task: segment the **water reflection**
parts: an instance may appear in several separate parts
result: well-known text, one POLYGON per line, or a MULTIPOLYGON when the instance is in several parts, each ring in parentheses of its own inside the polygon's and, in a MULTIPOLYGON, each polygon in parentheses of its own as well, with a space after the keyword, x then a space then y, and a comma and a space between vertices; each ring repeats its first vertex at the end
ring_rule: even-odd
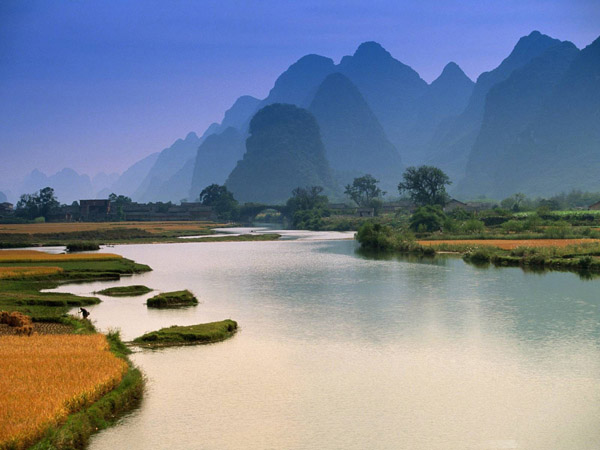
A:
POLYGON ((215 345, 135 353, 134 359, 149 377, 149 390, 141 409, 113 429, 106 430, 93 439, 91 449, 194 448, 264 449, 365 448, 400 449, 496 448, 563 449, 593 448, 600 440, 600 304, 594 282, 582 283, 574 274, 554 272, 541 276, 513 268, 476 268, 455 257, 433 259, 374 258, 358 253, 353 241, 286 241, 272 242, 199 243, 119 246, 111 250, 151 266, 155 271, 119 281, 63 286, 61 290, 89 293, 110 285, 143 284, 162 291, 188 288, 203 302, 197 307, 184 310, 147 310, 143 298, 108 298, 91 312, 99 327, 119 326, 127 340, 155 328, 233 318, 239 321, 242 330, 234 339, 215 345))

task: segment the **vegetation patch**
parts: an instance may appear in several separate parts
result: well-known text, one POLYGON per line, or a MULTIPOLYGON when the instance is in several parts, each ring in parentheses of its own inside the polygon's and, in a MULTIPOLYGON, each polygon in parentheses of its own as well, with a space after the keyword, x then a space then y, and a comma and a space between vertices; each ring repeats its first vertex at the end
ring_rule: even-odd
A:
POLYGON ((89 242, 100 244, 135 243, 174 242, 181 242, 179 237, 184 236, 207 235, 213 233, 212 228, 225 225, 206 221, 170 221, 168 222, 80 222, 58 223, 23 223, 0 224, 0 248, 11 248, 33 246, 66 245, 70 243, 89 242))
POLYGON ((459 246, 491 246, 506 250, 511 250, 520 247, 565 247, 576 244, 596 243, 600 241, 596 239, 531 239, 527 240, 521 239, 478 239, 462 240, 458 239, 456 240, 419 240, 418 243, 424 246, 431 246, 436 248, 440 247, 444 244, 459 246))
POLYGON ((130 286, 120 286, 108 288, 95 293, 109 296, 119 297, 132 296, 140 296, 152 291, 152 289, 142 285, 134 285, 130 286))
POLYGON ((122 259, 122 256, 110 253, 92 254, 54 254, 42 252, 34 250, 7 250, 0 252, 0 263, 31 262, 58 262, 81 261, 101 261, 122 259))
POLYGON ((55 321, 63 319, 70 308, 100 303, 100 299, 93 297, 84 297, 66 293, 44 292, 40 291, 55 288, 61 283, 70 281, 119 279, 123 275, 145 272, 151 270, 148 266, 136 263, 118 255, 104 254, 68 254, 54 255, 36 251, 11 251, 0 251, 0 272, 3 276, 0 288, 0 310, 17 311, 32 317, 34 321, 55 321))
POLYGON ((139 264, 118 255, 53 255, 32 251, 4 252, 0 253, 0 270, 5 273, 29 271, 26 277, 4 278, 0 284, 0 310, 7 310, 0 314, 0 391, 0 449, 20 449, 30 447, 36 440, 35 449, 67 449, 84 448, 91 434, 113 423, 120 414, 136 406, 141 398, 144 380, 141 373, 124 358, 127 350, 115 332, 106 336, 95 334, 91 322, 65 315, 71 307, 100 303, 98 298, 40 291, 57 287, 59 283, 80 280, 117 279, 124 274, 138 273, 151 270, 148 266, 139 264))
POLYGON ((69 252, 92 251, 99 250, 100 248, 99 244, 95 242, 71 242, 66 245, 66 250, 69 252))
POLYGON ((221 341, 233 336, 237 330, 238 326, 237 322, 229 319, 223 321, 187 326, 173 326, 148 333, 134 339, 133 343, 141 346, 150 347, 157 347, 177 345, 196 344, 206 344, 221 341))
POLYGON ((193 239, 186 239, 185 242, 234 242, 257 241, 267 241, 278 240, 281 236, 280 234, 272 233, 259 234, 258 232, 253 234, 246 234, 235 236, 217 236, 213 237, 209 236, 201 238, 193 239))
POLYGON ((130 353, 129 349, 122 343, 118 333, 112 332, 106 336, 110 349, 113 354, 127 363, 128 369, 117 386, 94 403, 69 416, 64 423, 47 428, 44 435, 40 441, 31 447, 32 450, 56 449, 61 450, 85 448, 89 440, 90 435, 115 423, 120 416, 136 407, 140 402, 143 394, 144 378, 141 372, 131 364, 126 355, 130 353))
POLYGON ((415 241, 414 235, 407 232, 403 233, 388 226, 375 223, 367 222, 360 227, 356 235, 357 241, 361 244, 361 248, 366 250, 391 251, 409 253, 418 253, 424 255, 435 255, 435 249, 421 245, 415 241))
POLYGON ((58 274, 63 272, 62 268, 54 266, 23 266, 9 266, 7 267, 0 267, 0 279, 18 279, 36 277, 45 277, 58 274))
POLYGON ((69 414, 91 405, 97 400, 120 384, 128 368, 127 362, 111 353, 105 336, 100 334, 91 335, 36 335, 27 337, 15 336, 5 336, 0 339, 0 351, 3 363, 0 367, 0 397, 2 405, 0 409, 0 448, 25 448, 41 438, 49 427, 54 427, 64 422, 69 414))
POLYGON ((147 300, 147 306, 153 308, 169 308, 198 305, 198 301, 194 295, 188 290, 183 290, 181 291, 176 291, 159 294, 147 300))

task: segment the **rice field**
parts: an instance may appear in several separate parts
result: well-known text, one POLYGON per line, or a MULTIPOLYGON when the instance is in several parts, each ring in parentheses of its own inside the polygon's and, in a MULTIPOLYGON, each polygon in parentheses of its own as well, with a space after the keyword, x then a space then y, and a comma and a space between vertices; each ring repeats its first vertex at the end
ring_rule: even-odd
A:
POLYGON ((192 231, 196 233, 206 232, 209 229, 220 225, 213 222, 195 221, 169 221, 167 222, 78 222, 56 223, 9 224, 0 224, 0 235, 5 234, 28 234, 32 235, 39 234, 74 233, 112 230, 139 229, 155 234, 176 233, 186 231, 192 231))
POLYGON ((52 266, 45 266, 41 267, 31 266, 22 267, 18 266, 10 266, 8 267, 0 267, 0 279, 16 279, 32 277, 40 277, 52 275, 63 272, 63 268, 52 266))
POLYGON ((92 403, 118 385, 127 370, 127 363, 112 354, 105 336, 100 334, 91 335, 36 335, 27 337, 13 336, 0 336, 0 449, 11 448, 17 449, 26 448, 40 438, 48 426, 60 423, 66 419, 67 415, 92 403))
POLYGON ((476 246, 490 246, 506 250, 511 250, 520 247, 528 247, 532 248, 541 247, 549 247, 562 248, 572 245, 576 245, 594 243, 600 242, 600 239, 532 239, 510 240, 496 240, 474 239, 472 240, 431 240, 427 241, 423 240, 417 242, 421 245, 434 247, 440 245, 455 246, 463 246, 467 245, 476 246))
POLYGON ((108 253, 98 254, 85 253, 73 254, 51 254, 34 250, 2 250, 0 253, 0 263, 20 263, 51 262, 93 261, 99 261, 121 259, 122 256, 115 254, 108 253))

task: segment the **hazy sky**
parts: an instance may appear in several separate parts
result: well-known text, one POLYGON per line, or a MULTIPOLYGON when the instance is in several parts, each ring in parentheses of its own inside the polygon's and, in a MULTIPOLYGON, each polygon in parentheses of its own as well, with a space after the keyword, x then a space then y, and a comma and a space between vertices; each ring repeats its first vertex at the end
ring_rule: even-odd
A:
POLYGON ((159 151, 192 130, 200 135, 211 122, 220 121, 225 110, 242 94, 265 98, 276 77, 301 56, 311 53, 332 57, 337 63, 344 54, 352 54, 361 42, 373 39, 381 44, 396 58, 414 68, 428 83, 434 79, 448 61, 456 61, 472 79, 498 65, 520 38, 535 29, 561 40, 570 40, 582 49, 600 35, 600 0, 417 0, 413 1, 241 0, 190 1, 116 0, 0 0, 0 186, 37 168, 49 174, 66 167, 91 175, 100 172, 120 172, 144 156, 159 151))

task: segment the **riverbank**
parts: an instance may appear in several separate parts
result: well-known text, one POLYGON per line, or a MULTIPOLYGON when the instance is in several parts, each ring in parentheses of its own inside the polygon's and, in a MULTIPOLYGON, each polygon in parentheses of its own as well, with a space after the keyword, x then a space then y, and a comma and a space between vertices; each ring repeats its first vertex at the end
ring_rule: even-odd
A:
POLYGON ((40 292, 66 282, 118 279, 122 276, 151 271, 150 267, 113 254, 67 254, 53 255, 41 252, 8 250, 0 252, 0 310, 17 312, 33 320, 31 336, 14 336, 16 328, 5 323, 0 330, 0 342, 7 347, 3 349, 3 370, 14 370, 3 374, 0 396, 5 404, 4 412, 12 417, 0 423, 10 423, 12 428, 3 430, 0 448, 15 449, 25 448, 33 444, 35 449, 62 449, 83 448, 92 433, 113 423, 119 416, 135 407, 141 399, 143 388, 143 375, 126 357, 129 351, 120 340, 118 333, 111 333, 105 338, 100 336, 89 321, 68 316, 67 312, 74 307, 100 303, 99 298, 60 293, 40 292), (39 375, 35 375, 35 370, 43 370, 39 375), (17 391, 13 383, 20 383, 17 391), (14 392, 20 393, 17 400, 14 392))
POLYGON ((198 242, 276 240, 280 238, 279 234, 245 234, 238 236, 219 236, 211 237, 214 228, 222 227, 226 224, 211 222, 98 222, 96 223, 51 223, 29 224, 0 224, 0 248, 13 248, 59 246, 71 246, 77 250, 83 244, 89 249, 95 248, 99 245, 198 242))
POLYGON ((466 262, 478 265, 491 263, 497 266, 518 266, 529 269, 546 270, 573 271, 587 277, 600 275, 600 241, 596 239, 532 239, 528 240, 512 239, 491 240, 485 239, 455 240, 415 240, 413 235, 379 224, 367 223, 359 229, 356 238, 362 249, 373 251, 408 253, 433 257, 437 253, 456 253, 461 255, 466 262))
POLYGON ((137 406, 142 398, 144 381, 141 373, 126 356, 130 352, 120 340, 118 333, 111 333, 107 336, 98 334, 88 322, 85 334, 37 335, 29 337, 7 336, 0 338, 0 348, 5 364, 0 369, 0 397, 4 406, 0 412, 0 449, 69 449, 84 448, 92 433, 109 426, 125 413, 137 406))
POLYGON ((117 280, 122 276, 146 272, 152 270, 149 266, 136 263, 119 255, 105 253, 101 254, 59 254, 55 255, 31 250, 5 250, 0 252, 0 276, 2 277, 0 291, 0 310, 17 311, 31 317, 34 322, 58 322, 71 325, 67 312, 74 307, 80 307, 100 303, 98 298, 81 296, 65 293, 43 292, 41 291, 56 288, 60 284, 70 282, 108 280, 117 280))

